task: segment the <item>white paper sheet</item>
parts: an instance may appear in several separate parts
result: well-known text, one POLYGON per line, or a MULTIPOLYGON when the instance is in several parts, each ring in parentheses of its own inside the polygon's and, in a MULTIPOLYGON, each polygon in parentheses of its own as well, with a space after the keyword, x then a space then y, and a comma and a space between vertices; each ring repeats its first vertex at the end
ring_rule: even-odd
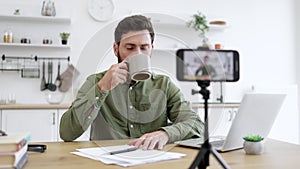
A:
POLYGON ((115 146, 99 147, 89 148, 77 149, 76 148, 77 152, 70 152, 73 154, 84 157, 103 162, 103 163, 108 164, 114 164, 119 165, 124 167, 144 164, 156 162, 160 161, 171 160, 182 158, 185 154, 155 150, 146 150, 138 149, 134 151, 127 152, 113 155, 110 155, 110 152, 114 151, 127 149, 132 147, 133 146, 125 145, 121 145, 119 146, 115 146))

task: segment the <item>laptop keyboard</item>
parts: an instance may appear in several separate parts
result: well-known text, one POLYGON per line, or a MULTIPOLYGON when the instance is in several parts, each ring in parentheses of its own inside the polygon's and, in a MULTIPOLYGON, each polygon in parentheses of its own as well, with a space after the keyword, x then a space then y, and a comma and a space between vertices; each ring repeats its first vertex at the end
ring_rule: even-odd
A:
MULTIPOLYGON (((174 143, 184 146, 195 147, 200 148, 203 143, 203 138, 192 138, 194 139, 190 139, 176 142, 174 143)), ((209 139, 211 145, 217 149, 221 148, 223 145, 225 141, 225 137, 219 136, 216 137, 214 136, 210 138, 210 141, 209 139)))
POLYGON ((222 147, 224 143, 225 140, 218 140, 210 142, 210 144, 214 147, 222 147))
MULTIPOLYGON (((216 139, 212 138, 214 139, 210 139, 210 144, 215 147, 220 147, 224 144, 225 140, 216 139)), ((203 139, 201 138, 197 138, 195 139, 191 139, 187 142, 189 142, 189 144, 202 145, 203 143, 203 139)))

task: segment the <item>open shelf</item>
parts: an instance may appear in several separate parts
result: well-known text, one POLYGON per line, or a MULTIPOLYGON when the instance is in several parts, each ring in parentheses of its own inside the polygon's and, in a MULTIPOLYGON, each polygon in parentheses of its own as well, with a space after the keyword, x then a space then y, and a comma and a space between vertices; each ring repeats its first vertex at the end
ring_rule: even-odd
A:
POLYGON ((55 48, 66 49, 70 49, 70 45, 66 45, 50 44, 30 44, 14 43, 0 43, 0 47, 32 47, 47 48, 55 48))
POLYGON ((61 23, 71 23, 71 18, 67 17, 61 17, 45 16, 31 16, 15 15, 0 15, 0 20, 18 21, 27 21, 44 22, 61 23))
POLYGON ((229 28, 229 25, 218 25, 208 24, 208 25, 211 31, 212 30, 217 30, 215 31, 220 30, 221 31, 226 29, 229 28))

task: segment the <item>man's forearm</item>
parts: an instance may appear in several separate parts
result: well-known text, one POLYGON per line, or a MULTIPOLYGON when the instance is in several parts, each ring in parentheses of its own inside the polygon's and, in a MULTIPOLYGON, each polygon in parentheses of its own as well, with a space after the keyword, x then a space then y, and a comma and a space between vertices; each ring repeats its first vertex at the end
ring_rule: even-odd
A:
POLYGON ((104 93, 100 91, 95 83, 95 76, 90 76, 80 89, 75 100, 72 104, 72 105, 66 113, 61 117, 60 134, 62 139, 67 141, 71 141, 75 139, 81 135, 90 125, 96 117, 107 95, 107 93, 104 93))
POLYGON ((169 143, 171 143, 175 141, 181 140, 193 137, 193 136, 197 136, 200 137, 204 130, 204 124, 196 114, 191 116, 190 116, 189 112, 188 114, 183 113, 182 116, 190 117, 189 119, 181 120, 183 121, 178 121, 171 125, 172 126, 163 127, 162 129, 166 131, 169 136, 169 143))

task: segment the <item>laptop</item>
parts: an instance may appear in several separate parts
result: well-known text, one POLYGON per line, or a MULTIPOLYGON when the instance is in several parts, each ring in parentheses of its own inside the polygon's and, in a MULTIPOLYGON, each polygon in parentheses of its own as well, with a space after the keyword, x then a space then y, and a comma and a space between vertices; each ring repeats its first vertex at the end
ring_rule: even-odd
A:
MULTIPOLYGON (((243 148, 243 137, 249 134, 258 134, 265 138, 267 137, 272 127, 277 115, 281 108, 285 98, 286 94, 262 93, 249 93, 244 95, 237 113, 235 118, 226 137, 218 137, 214 136, 210 137, 210 143, 217 151, 224 152, 233 150, 243 148)), ((180 141, 174 143, 179 145, 191 147, 200 148, 203 142, 203 138, 197 138, 195 139, 191 139, 180 141)))

